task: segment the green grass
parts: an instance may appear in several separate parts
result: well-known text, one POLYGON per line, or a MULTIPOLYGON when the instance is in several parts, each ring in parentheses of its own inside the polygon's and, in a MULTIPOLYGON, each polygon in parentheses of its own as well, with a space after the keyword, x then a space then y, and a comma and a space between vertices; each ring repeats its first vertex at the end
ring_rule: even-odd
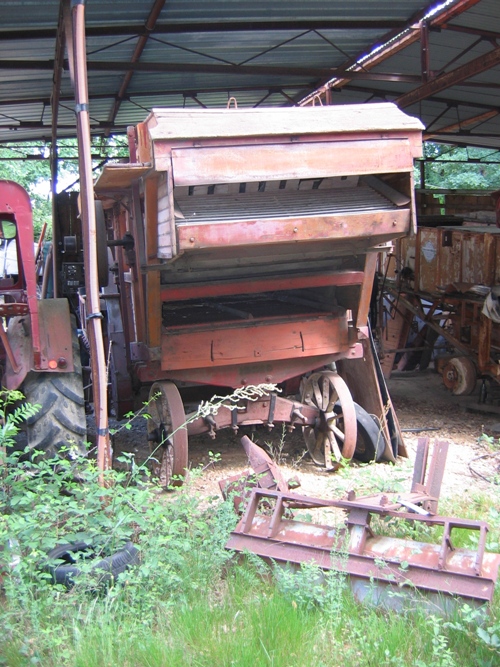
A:
MULTIPOLYGON (((224 545, 236 520, 230 503, 201 500, 189 486, 168 495, 159 495, 155 487, 123 472, 110 473, 110 488, 105 492, 96 484, 97 473, 89 467, 84 484, 71 482, 63 465, 57 472, 40 463, 38 468, 10 467, 1 479, 0 543, 6 544, 9 537, 17 537, 21 563, 4 578, 4 598, 0 607, 0 667, 177 667, 251 667, 381 667, 492 667, 500 664, 500 602, 498 592, 486 621, 465 605, 459 605, 452 618, 441 618, 421 608, 396 612, 360 605, 353 597, 347 577, 341 573, 329 573, 322 583, 314 566, 303 566, 298 572, 270 567, 251 554, 243 560, 225 552, 224 545), (98 591, 85 574, 71 591, 49 584, 38 566, 47 548, 76 537, 114 548, 131 537, 141 548, 142 560, 140 567, 121 576, 114 586, 98 591)), ((500 544, 499 491, 493 488, 491 493, 460 499, 444 499, 442 511, 470 518, 486 518, 491 524, 490 544, 500 544)), ((362 480, 366 492, 372 475, 375 491, 382 483, 375 467, 373 473, 367 468, 362 480)), ((0 569, 8 569, 9 550, 0 551, 0 569)), ((389 531, 404 533, 408 526, 388 526, 389 531)), ((430 535, 419 534, 417 539, 433 539, 430 535)), ((457 536, 468 545, 468 536, 457 536)))

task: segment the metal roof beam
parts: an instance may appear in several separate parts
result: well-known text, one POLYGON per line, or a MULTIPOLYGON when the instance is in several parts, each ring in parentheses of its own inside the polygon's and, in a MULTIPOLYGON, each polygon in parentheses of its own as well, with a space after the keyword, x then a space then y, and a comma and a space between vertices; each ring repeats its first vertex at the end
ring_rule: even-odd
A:
MULTIPOLYGON (((425 101, 446 105, 450 107, 458 107, 463 106, 485 110, 500 110, 500 107, 497 105, 475 102, 468 100, 461 100, 445 97, 432 97, 427 97, 425 101)), ((351 85, 346 86, 346 90, 364 93, 367 95, 383 98, 387 101, 394 101, 395 96, 397 95, 394 90, 373 89, 369 87, 351 85)), ((342 91, 338 89, 339 95, 342 91)))
MULTIPOLYGON (((360 54, 344 65, 343 72, 338 74, 338 79, 332 83, 332 77, 316 90, 299 102, 305 104, 312 102, 314 98, 326 93, 327 89, 334 87, 340 88, 347 84, 349 80, 354 79, 353 74, 361 69, 368 70, 376 66, 391 56, 412 44, 420 39, 420 24, 425 18, 435 3, 433 3, 412 17, 401 30, 392 31, 387 34, 366 52, 360 54), (381 44, 384 46, 374 51, 375 47, 381 44), (349 67, 356 67, 356 70, 349 70, 349 67)), ((430 29, 437 28, 460 15, 465 11, 476 5, 481 0, 459 0, 427 20, 430 29)))
MULTIPOLYGON (((221 74, 252 75, 300 76, 322 77, 327 76, 334 76, 341 68, 326 68, 246 65, 202 64, 180 63, 141 62, 94 61, 87 61, 87 71, 130 72, 138 71, 147 73, 164 72, 214 73, 221 74)), ((421 82, 421 76, 388 73, 359 71, 349 74, 350 78, 411 83, 421 82)), ((27 60, 0 60, 0 70, 31 70, 35 71, 52 70, 54 66, 54 60, 41 61, 27 60)), ((69 69, 68 62, 65 60, 64 69, 69 69)))
MULTIPOLYGON (((157 24, 154 29, 154 34, 172 34, 230 32, 248 32, 304 30, 340 30, 363 29, 369 30, 382 29, 388 30, 402 28, 406 25, 406 21, 369 19, 349 20, 340 18, 333 20, 318 19, 312 20, 254 21, 239 21, 235 22, 227 21, 214 23, 202 22, 157 24)), ((111 26, 87 26, 86 31, 87 37, 105 37, 133 35, 144 36, 149 34, 144 24, 130 24, 111 26)), ((54 28, 28 28, 24 30, 0 30, 0 37, 1 41, 12 40, 41 39, 54 39, 57 32, 54 28)))
MULTIPOLYGON (((154 29, 164 6, 166 0, 155 0, 152 8, 144 26, 145 34, 140 37, 133 53, 130 64, 132 65, 139 62, 151 33, 154 29)), ((134 73, 134 69, 130 68, 125 74, 119 90, 111 109, 108 118, 109 122, 114 123, 120 108, 122 102, 125 97, 129 85, 134 73)))
MULTIPOLYGON (((314 84, 310 82, 304 82, 300 83, 295 83, 284 86, 276 86, 272 87, 264 85, 246 86, 232 86, 190 89, 180 89, 160 90, 128 93, 124 98, 124 101, 130 101, 134 99, 163 97, 172 95, 173 96, 179 95, 189 97, 195 95, 217 93, 238 92, 267 91, 274 93, 286 94, 285 89, 290 91, 311 88, 314 84)), ((20 106, 34 104, 50 105, 50 98, 46 97, 38 98, 21 98, 4 101, 0 101, 0 107, 20 106)), ((104 100, 113 98, 113 94, 108 93, 88 95, 90 100, 104 100)), ((59 98, 59 102, 70 102, 74 100, 73 96, 66 95, 59 98)))
POLYGON ((447 23, 440 26, 440 28, 449 31, 451 31, 478 36, 486 40, 493 40, 500 39, 500 33, 495 32, 486 30, 473 28, 465 26, 460 26, 453 24, 449 24, 447 23))
POLYGON ((407 107, 455 85, 460 83, 465 80, 490 69, 500 63, 500 46, 491 51, 472 60, 447 73, 441 75, 426 83, 412 91, 402 95, 395 99, 396 104, 401 108, 407 107))
POLYGON ((424 133, 423 138, 425 140, 432 140, 433 136, 449 133, 454 133, 457 131, 465 129, 469 126, 484 122, 500 114, 498 110, 491 110, 473 117, 471 117, 460 122, 456 123, 437 129, 432 133, 424 133))

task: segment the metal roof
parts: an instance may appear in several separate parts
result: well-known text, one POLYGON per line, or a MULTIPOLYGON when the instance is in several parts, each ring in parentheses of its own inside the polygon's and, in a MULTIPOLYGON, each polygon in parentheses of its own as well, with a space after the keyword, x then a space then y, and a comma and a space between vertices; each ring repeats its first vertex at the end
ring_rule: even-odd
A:
MULTIPOLYGON (((406 111, 421 118, 429 136, 448 141, 500 148, 500 45, 500 9, 497 0, 448 0, 436 14, 430 15, 437 2, 426 0, 299 0, 256 0, 250 3, 239 0, 120 0, 86 0, 87 53, 91 130, 94 135, 122 134, 128 126, 144 120, 152 107, 225 107, 230 97, 235 97, 239 107, 280 106, 311 102, 340 104, 376 100, 396 101, 406 111)), ((4 0, 0 5, 0 142, 50 139, 53 131, 51 101, 60 94, 57 110, 57 137, 75 136, 74 101, 67 56, 58 57, 58 47, 64 40, 64 9, 69 10, 70 0, 4 0)))

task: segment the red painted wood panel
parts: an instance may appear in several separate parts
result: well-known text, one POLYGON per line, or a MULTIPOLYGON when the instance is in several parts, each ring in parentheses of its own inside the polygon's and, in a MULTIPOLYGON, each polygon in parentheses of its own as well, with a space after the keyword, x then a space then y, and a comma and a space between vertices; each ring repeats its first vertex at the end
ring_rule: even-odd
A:
POLYGON ((383 211, 315 217, 263 219, 205 224, 195 224, 183 223, 177 227, 179 251, 200 248, 250 245, 270 243, 285 243, 323 239, 368 238, 372 236, 389 236, 393 238, 410 231, 410 213, 408 209, 383 211))
MULTIPOLYGON (((358 175, 408 171, 413 162, 412 148, 408 139, 382 139, 301 143, 277 143, 273 145, 241 145, 217 147, 200 147, 172 149, 172 161, 175 186, 215 183, 227 183, 268 180, 279 180, 343 176, 353 174, 358 175)), ((156 169, 162 169, 157 153, 156 169)), ((168 160, 164 167, 168 168, 168 160)))
POLYGON ((299 319, 272 321, 255 320, 251 322, 238 323, 214 326, 184 327, 165 331, 162 338, 161 367, 163 371, 259 362, 300 357, 305 357, 336 353, 349 348, 348 333, 348 324, 343 309, 340 315, 303 316, 299 319))

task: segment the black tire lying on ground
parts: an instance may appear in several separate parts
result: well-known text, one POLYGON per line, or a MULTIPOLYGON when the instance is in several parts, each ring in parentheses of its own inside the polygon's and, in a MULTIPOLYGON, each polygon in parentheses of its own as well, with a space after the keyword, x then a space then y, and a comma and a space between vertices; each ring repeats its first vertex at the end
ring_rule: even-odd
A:
POLYGON ((111 583, 123 572, 129 568, 139 563, 139 552, 132 542, 126 543, 124 547, 108 557, 102 557, 96 554, 95 548, 84 542, 78 542, 59 545, 47 553, 47 563, 43 569, 51 574, 53 583, 62 584, 68 588, 72 587, 78 577, 83 573, 79 564, 84 560, 91 563, 90 573, 96 577, 99 585, 111 583), (59 564, 51 564, 57 560, 64 561, 59 564))

